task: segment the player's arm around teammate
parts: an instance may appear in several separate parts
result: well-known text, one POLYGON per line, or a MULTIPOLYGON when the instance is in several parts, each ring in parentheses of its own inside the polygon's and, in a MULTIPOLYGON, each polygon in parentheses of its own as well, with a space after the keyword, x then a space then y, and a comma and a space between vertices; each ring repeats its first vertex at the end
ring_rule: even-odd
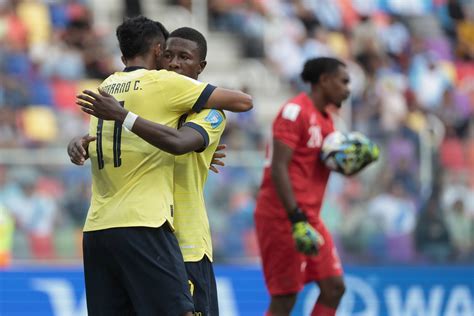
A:
MULTIPOLYGON (((89 159, 88 151, 88 147, 90 143, 96 140, 96 137, 88 134, 82 136, 77 136, 71 139, 67 147, 67 152, 71 162, 76 165, 80 166, 84 164, 87 159, 89 159)), ((219 173, 219 170, 217 166, 225 166, 225 162, 223 160, 226 156, 225 150, 228 146, 225 144, 219 144, 216 148, 216 150, 212 158, 211 163, 209 170, 215 173, 219 173)))
MULTIPOLYGON (((137 116, 133 123, 129 126, 124 123, 127 128, 152 145, 174 155, 181 155, 201 148, 205 146, 205 137, 196 129, 190 127, 184 126, 178 129, 163 125, 137 116)), ((89 107, 84 111, 99 118, 106 120, 113 120, 121 122, 125 121, 130 112, 120 106, 119 102, 112 96, 101 90, 99 94, 89 91, 84 91, 84 94, 79 96, 80 100, 85 100, 90 103, 89 107)), ((78 100, 78 105, 82 106, 85 102, 78 100)))
MULTIPOLYGON (((101 90, 99 94, 89 90, 85 90, 78 98, 77 103, 85 113, 92 115, 100 119, 117 121, 122 123, 130 130, 152 145, 175 155, 180 155, 188 152, 194 150, 195 144, 203 138, 194 129, 184 127, 179 130, 160 124, 154 122, 138 116, 122 107, 114 97, 101 90)), ((251 110, 253 106, 251 97, 243 92, 225 89, 216 88, 210 96, 204 108, 210 108, 239 112, 251 110)))

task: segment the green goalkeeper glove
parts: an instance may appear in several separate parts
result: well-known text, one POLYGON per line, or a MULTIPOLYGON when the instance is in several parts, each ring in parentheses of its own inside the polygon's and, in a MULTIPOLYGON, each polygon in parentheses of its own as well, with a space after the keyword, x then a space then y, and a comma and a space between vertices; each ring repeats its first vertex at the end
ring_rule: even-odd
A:
POLYGON ((346 172, 346 175, 351 175, 355 174, 359 172, 367 166, 379 158, 380 150, 378 146, 364 135, 358 132, 349 132, 349 138, 354 143, 346 148, 345 153, 348 157, 348 163, 347 168, 353 172, 346 172))
POLYGON ((322 237, 308 222, 306 216, 300 208, 296 208, 296 209, 293 213, 289 215, 289 218, 292 223, 292 236, 295 241, 296 245, 296 249, 300 252, 306 255, 318 255, 319 246, 324 242, 322 237))

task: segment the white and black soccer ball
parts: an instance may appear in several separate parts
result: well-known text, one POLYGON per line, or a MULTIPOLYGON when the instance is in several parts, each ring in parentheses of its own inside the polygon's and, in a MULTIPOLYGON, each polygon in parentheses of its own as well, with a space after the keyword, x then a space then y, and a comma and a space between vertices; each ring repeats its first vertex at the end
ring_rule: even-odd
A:
POLYGON ((352 175, 358 172, 372 162, 378 159, 379 153, 379 149, 377 145, 370 140, 364 135, 358 132, 352 132, 346 133, 339 131, 334 131, 324 139, 321 152, 321 159, 329 170, 338 172, 345 175, 352 175))

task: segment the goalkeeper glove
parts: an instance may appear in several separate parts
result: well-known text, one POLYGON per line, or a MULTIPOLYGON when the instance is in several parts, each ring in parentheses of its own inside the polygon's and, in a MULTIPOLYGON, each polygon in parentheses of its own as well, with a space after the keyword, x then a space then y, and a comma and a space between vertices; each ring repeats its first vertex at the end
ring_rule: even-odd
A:
POLYGON ((292 224, 292 236, 295 241, 296 245, 296 249, 300 252, 306 255, 318 255, 319 246, 323 244, 324 241, 322 237, 308 222, 306 216, 301 209, 297 207, 293 213, 289 214, 289 218, 292 224))
POLYGON ((357 173, 366 167, 366 166, 375 161, 378 160, 380 151, 379 147, 364 135, 360 133, 356 132, 349 133, 349 138, 353 143, 348 145, 344 152, 347 157, 346 166, 349 171, 345 173, 345 174, 350 176, 357 173))

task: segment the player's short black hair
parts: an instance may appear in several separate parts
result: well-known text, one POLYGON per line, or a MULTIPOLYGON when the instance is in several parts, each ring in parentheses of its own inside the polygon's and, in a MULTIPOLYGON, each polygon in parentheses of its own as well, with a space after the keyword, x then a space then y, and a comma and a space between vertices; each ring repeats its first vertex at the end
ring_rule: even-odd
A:
POLYGON ((158 40, 164 46, 167 31, 161 23, 149 19, 143 16, 138 16, 132 18, 126 19, 122 24, 117 27, 116 34, 122 54, 125 58, 131 58, 143 54, 148 51, 154 40, 158 40))
POLYGON ((304 68, 301 74, 302 81, 313 84, 317 84, 322 74, 334 73, 341 66, 346 67, 345 63, 335 58, 327 57, 321 57, 317 58, 311 59, 305 63, 304 68))
POLYGON ((180 38, 192 41, 196 43, 197 44, 201 60, 205 60, 207 55, 207 42, 203 34, 198 31, 198 30, 188 27, 182 27, 173 31, 169 34, 169 38, 180 38))
POLYGON ((164 37, 165 41, 167 40, 169 36, 169 32, 164 26, 161 22, 157 21, 154 22, 157 24, 161 31, 164 37))

